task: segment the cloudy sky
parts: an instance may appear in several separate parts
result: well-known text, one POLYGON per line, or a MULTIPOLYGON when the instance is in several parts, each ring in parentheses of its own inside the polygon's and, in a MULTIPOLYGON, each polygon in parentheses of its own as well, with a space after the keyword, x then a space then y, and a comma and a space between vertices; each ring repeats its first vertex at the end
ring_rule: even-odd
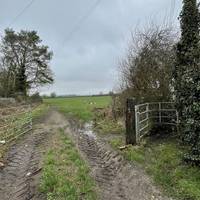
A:
POLYGON ((148 21, 153 21, 157 24, 161 24, 165 21, 172 21, 178 25, 177 17, 181 9, 181 0, 31 0, 0 0, 0 35, 6 27, 11 27, 17 31, 21 29, 32 30, 36 30, 42 39, 44 44, 48 45, 55 54, 51 63, 51 67, 55 75, 55 84, 47 88, 41 88, 40 92, 48 94, 54 91, 58 94, 92 94, 101 92, 107 92, 113 89, 117 81, 117 67, 119 59, 124 55, 128 39, 130 35, 130 31, 137 27, 144 27, 148 21))

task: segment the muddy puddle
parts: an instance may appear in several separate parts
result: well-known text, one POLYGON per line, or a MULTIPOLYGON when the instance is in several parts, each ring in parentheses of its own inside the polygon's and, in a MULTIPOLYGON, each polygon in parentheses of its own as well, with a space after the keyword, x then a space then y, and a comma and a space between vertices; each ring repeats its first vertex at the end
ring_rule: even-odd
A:
POLYGON ((76 130, 77 125, 76 123, 71 126, 72 127, 73 137, 75 137, 75 140, 80 151, 89 164, 91 171, 91 175, 96 182, 100 195, 100 199, 113 200, 170 200, 166 197, 163 197, 159 190, 154 186, 148 176, 146 176, 144 172, 137 167, 132 165, 125 161, 121 155, 110 147, 107 142, 106 142, 93 131, 93 123, 89 122, 84 124, 83 126, 79 126, 76 130))
POLYGON ((96 135, 93 130, 93 122, 87 122, 89 123, 85 123, 81 129, 79 129, 79 134, 82 135, 80 134, 86 135, 91 138, 96 139, 97 138, 96 135))

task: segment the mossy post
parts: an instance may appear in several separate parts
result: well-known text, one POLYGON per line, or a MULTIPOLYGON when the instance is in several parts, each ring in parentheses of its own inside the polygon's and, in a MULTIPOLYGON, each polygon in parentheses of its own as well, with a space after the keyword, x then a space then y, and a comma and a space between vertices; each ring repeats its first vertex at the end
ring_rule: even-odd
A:
POLYGON ((134 98, 129 98, 128 100, 127 98, 126 107, 126 142, 127 146, 129 144, 135 145, 136 143, 136 138, 135 121, 135 108, 136 102, 134 98))

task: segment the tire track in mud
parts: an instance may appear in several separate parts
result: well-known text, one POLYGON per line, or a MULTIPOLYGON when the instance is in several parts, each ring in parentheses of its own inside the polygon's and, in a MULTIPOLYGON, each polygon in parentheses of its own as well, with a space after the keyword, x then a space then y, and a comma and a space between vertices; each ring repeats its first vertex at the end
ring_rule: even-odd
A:
POLYGON ((100 190, 100 198, 106 200, 170 200, 166 197, 163 197, 161 193, 152 183, 150 179, 142 170, 137 167, 132 165, 123 159, 123 157, 118 153, 110 148, 110 147, 94 134, 91 131, 91 127, 86 126, 85 128, 81 128, 76 126, 75 122, 70 122, 71 130, 74 133, 70 136, 74 137, 78 147, 87 161, 88 161, 92 171, 91 173, 97 184, 100 190))
POLYGON ((41 200, 46 199, 46 195, 39 193, 39 186, 42 167, 43 156, 46 149, 50 140, 52 140, 52 135, 60 128, 64 128, 67 123, 66 119, 54 109, 50 109, 42 118, 34 126, 33 132, 30 132, 25 135, 14 144, 10 147, 5 160, 5 167, 0 169, 0 200, 41 200))
POLYGON ((22 139, 16 144, 11 147, 6 160, 7 164, 0 172, 0 200, 19 200, 42 199, 42 197, 35 191, 37 186, 33 184, 33 180, 39 171, 40 171, 39 164, 42 152, 41 153, 40 145, 44 143, 48 132, 42 132, 40 131, 36 133, 29 133, 22 139))
POLYGON ((0 200, 43 200, 47 199, 45 195, 39 192, 39 186, 41 174, 43 157, 46 150, 47 150, 49 143, 52 139, 53 134, 57 132, 59 128, 66 128, 67 120, 59 113, 55 109, 51 109, 41 118, 34 126, 33 132, 28 133, 19 139, 21 140, 16 141, 16 144, 12 145, 7 153, 5 167, 0 170, 0 200))
POLYGON ((34 132, 29 132, 15 144, 11 147, 6 158, 6 166, 0 170, 0 200, 17 200, 44 199, 41 194, 37 192, 38 183, 34 183, 34 179, 36 179, 38 174, 41 170, 40 166, 40 162, 42 157, 42 152, 41 145, 45 143, 47 139, 48 132, 41 130, 34 130, 34 132))
POLYGON ((67 134, 73 138, 82 155, 89 163, 91 170, 91 175, 95 180, 99 189, 100 198, 106 200, 170 200, 167 198, 162 196, 158 189, 154 187, 151 181, 145 173, 137 167, 131 165, 123 159, 123 157, 113 150, 99 138, 92 133, 91 128, 87 126, 83 128, 76 122, 72 120, 66 120, 66 118, 55 110, 53 110, 47 116, 43 126, 40 125, 38 130, 26 135, 14 145, 11 147, 7 157, 7 166, 0 170, 0 200, 42 200, 47 198, 42 196, 38 191, 40 164, 42 158, 44 147, 47 143, 51 134, 59 128, 64 128, 67 134))

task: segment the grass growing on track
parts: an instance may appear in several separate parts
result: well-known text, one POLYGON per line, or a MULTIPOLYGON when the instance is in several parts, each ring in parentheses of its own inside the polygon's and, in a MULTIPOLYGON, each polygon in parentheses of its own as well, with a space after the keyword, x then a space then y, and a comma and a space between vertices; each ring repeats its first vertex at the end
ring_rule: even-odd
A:
MULTIPOLYGON (((177 199, 184 200, 200 200, 200 170, 198 167, 194 167, 184 164, 182 158, 183 158, 184 150, 181 146, 178 145, 176 141, 168 139, 163 139, 161 140, 156 140, 147 142, 147 144, 143 146, 136 146, 138 147, 131 146, 121 152, 126 159, 130 161, 136 162, 144 168, 147 172, 149 174, 153 177, 155 182, 163 187, 167 194, 177 199)), ((114 148, 118 148, 118 147, 123 145, 123 142, 119 139, 113 139, 110 143, 114 148)))
POLYGON ((32 110, 32 115, 33 121, 34 121, 45 115, 45 112, 46 114, 49 108, 48 105, 44 104, 41 104, 39 105, 35 108, 32 110))
POLYGON ((49 105, 58 107, 61 112, 65 114, 71 115, 83 120, 84 121, 88 121, 92 120, 93 116, 93 112, 92 111, 95 107, 102 108, 106 107, 107 106, 111 103, 111 97, 109 96, 100 96, 98 97, 80 97, 60 98, 52 98, 44 99, 44 102, 49 105))
POLYGON ((87 165, 84 160, 82 160, 75 146, 69 138, 64 134, 63 130, 60 130, 54 138, 53 144, 47 154, 44 162, 42 179, 41 180, 41 184, 40 188, 43 193, 47 194, 47 200, 79 200, 79 199, 86 200, 93 200, 98 199, 95 190, 95 185, 93 181, 89 175, 89 169, 87 165))

